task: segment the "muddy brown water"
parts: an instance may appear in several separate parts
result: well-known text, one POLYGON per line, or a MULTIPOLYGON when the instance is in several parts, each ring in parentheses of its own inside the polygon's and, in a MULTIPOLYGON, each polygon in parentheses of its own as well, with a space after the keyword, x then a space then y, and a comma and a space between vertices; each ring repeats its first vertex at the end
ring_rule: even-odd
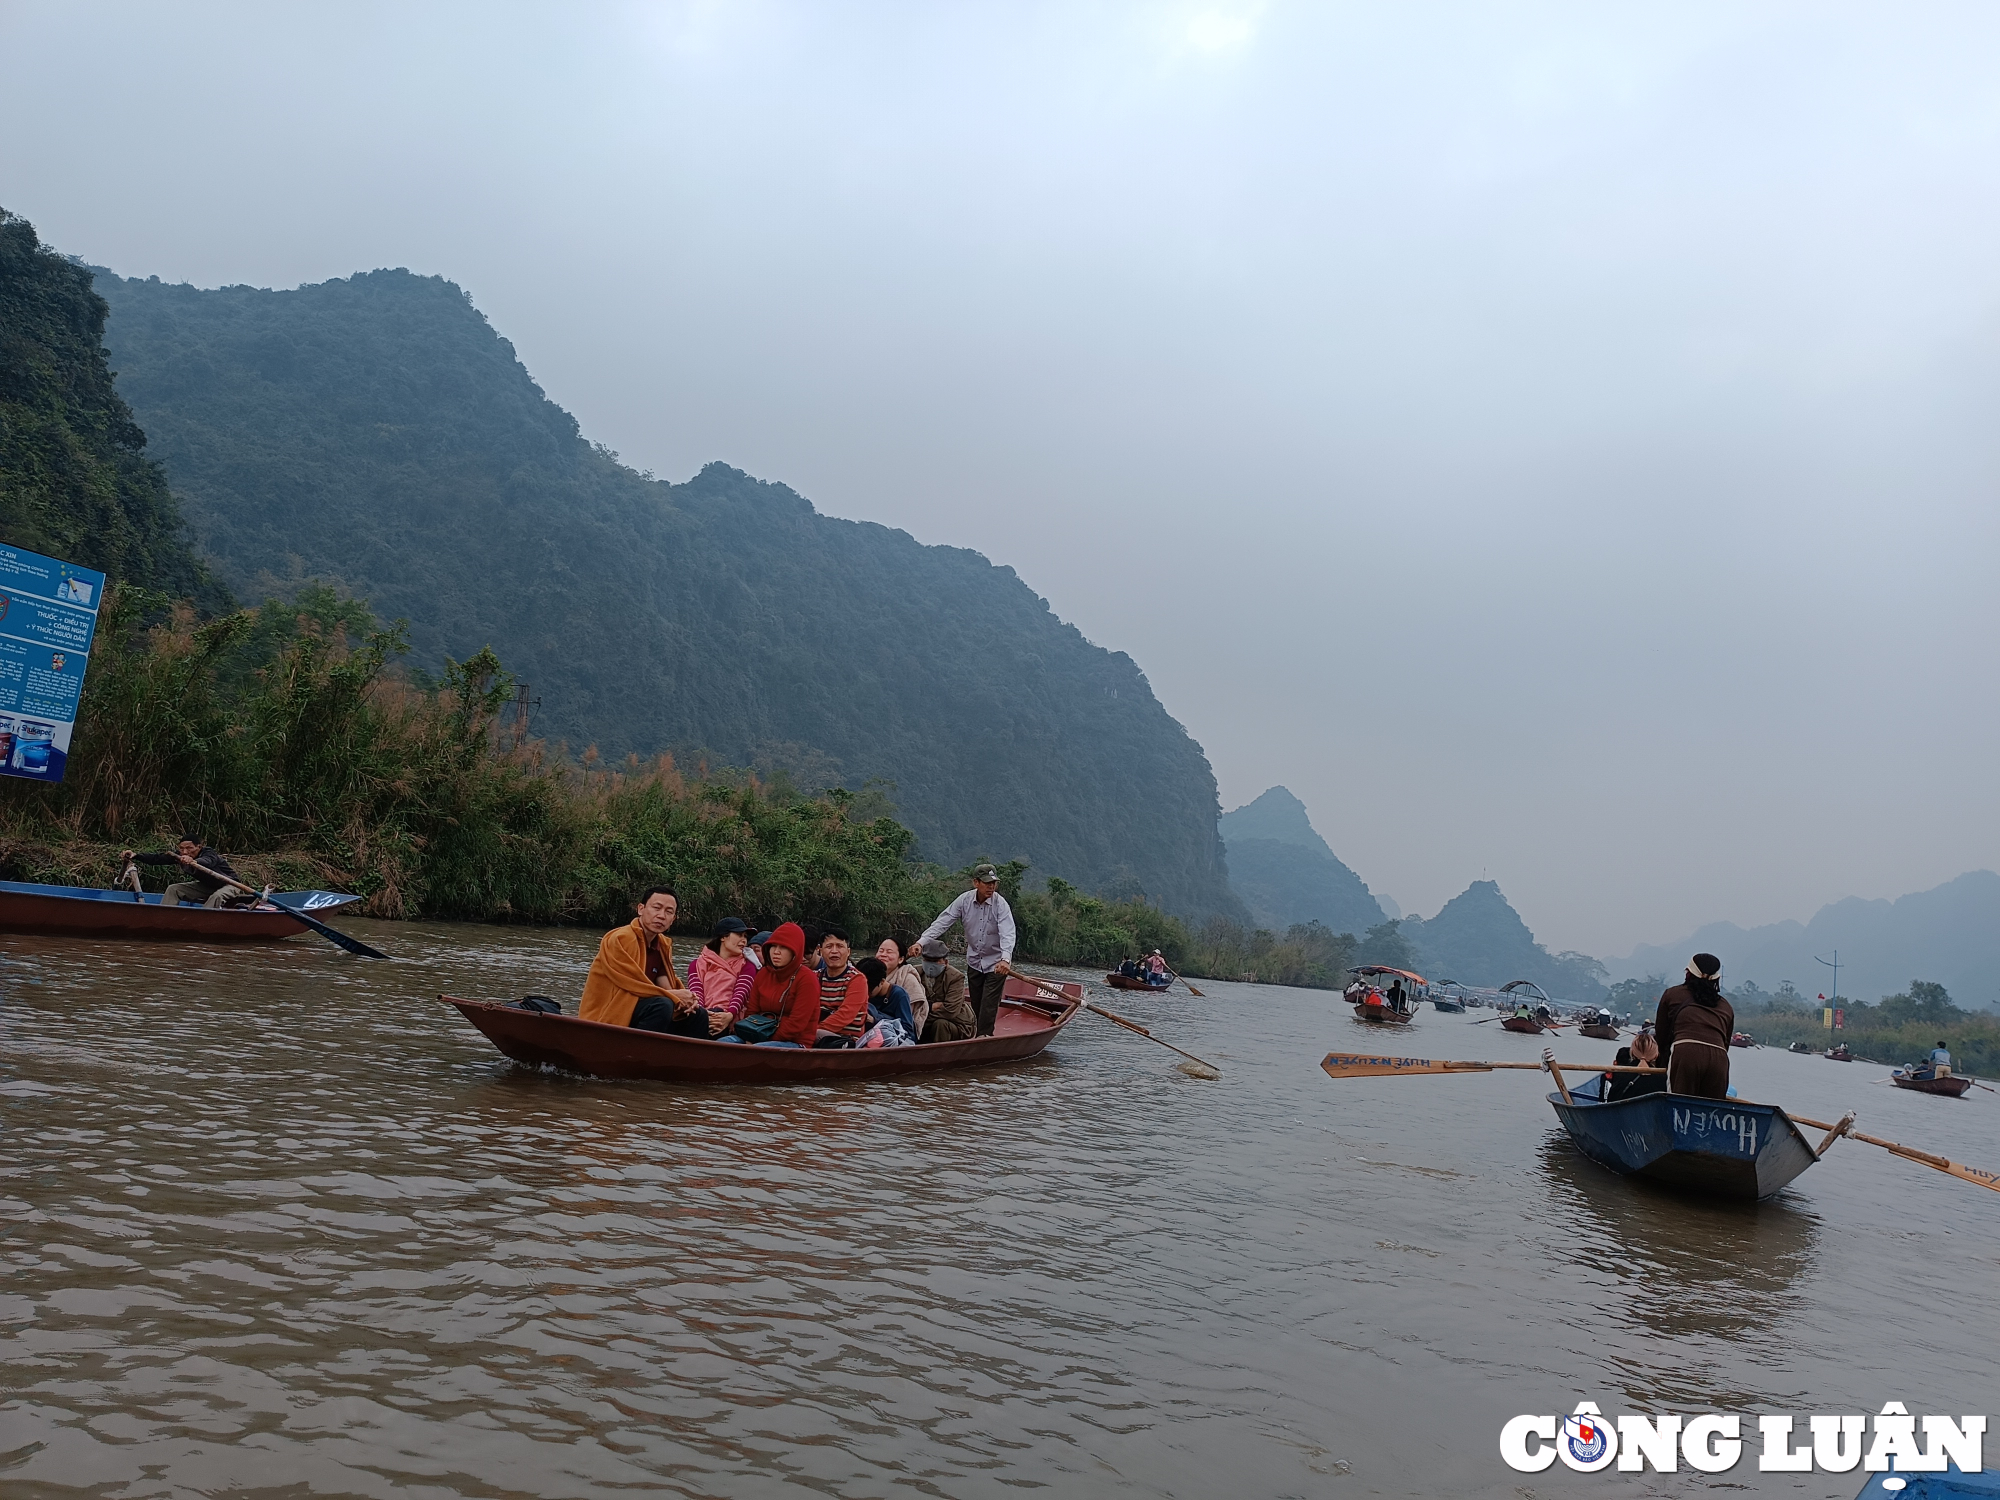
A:
MULTIPOLYGON (((1332 1082, 1315 1065, 1326 1050, 1380 1046, 1329 994, 1203 982, 1207 995, 1110 999, 1225 1070, 1219 1083, 1177 1073, 1173 1055, 1085 1016, 1040 1061, 955 1076, 792 1090, 613 1083, 518 1070, 431 995, 576 994, 594 942, 588 933, 348 922, 396 961, 357 961, 312 940, 240 949, 0 938, 1 1495, 23 1497, 980 1496, 1255 1496, 1765 1493, 1852 1496, 1861 1476, 1760 1476, 1752 1455, 1726 1476, 1515 1475, 1498 1461, 1498 1427, 1518 1411, 1653 1410, 1994 1412, 2000 1196, 1846 1141, 1776 1201, 1752 1206, 1692 1202, 1610 1176, 1573 1152, 1531 1074, 1332 1082)), ((1755 1050, 1734 1055, 1741 1091, 1824 1119, 1858 1106, 1863 1128, 1984 1166, 2000 1165, 2000 1094, 1950 1101, 1890 1090, 1882 1068, 1755 1050)), ((1538 1056, 1542 1041, 1426 1010, 1395 1051, 1458 1058, 1538 1056)), ((1613 1044, 1568 1039, 1563 1056, 1608 1059, 1613 1044)))

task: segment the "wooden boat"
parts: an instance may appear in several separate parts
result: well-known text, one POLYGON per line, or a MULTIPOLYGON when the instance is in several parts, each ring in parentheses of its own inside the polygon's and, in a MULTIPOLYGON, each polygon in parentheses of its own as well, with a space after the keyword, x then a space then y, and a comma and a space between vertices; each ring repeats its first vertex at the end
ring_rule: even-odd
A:
POLYGON ((1600 1096, 1605 1076, 1599 1073, 1571 1091, 1567 1104, 1558 1092, 1547 1096, 1565 1129, 1584 1155, 1614 1171, 1714 1197, 1757 1200, 1777 1193, 1817 1160, 1817 1151, 1780 1107, 1655 1092, 1603 1103, 1600 1096))
POLYGON ((1353 1009, 1357 1019, 1374 1024, 1408 1025, 1413 1017, 1410 1012, 1400 1011, 1386 1003, 1369 1003, 1364 1001, 1353 1004, 1353 1009))
POLYGON ((1847 1045, 1843 1043, 1825 1051, 1822 1055, 1831 1060, 1849 1062, 1853 1061, 1853 1055, 1847 1045))
POLYGON ((1500 1024, 1504 1030, 1526 1034, 1538 1034, 1548 1028, 1536 1017, 1510 1016, 1502 1017, 1500 1024))
POLYGON ((1577 1029, 1579 1035, 1604 1040, 1617 1040, 1621 1033, 1615 1025, 1599 1022, 1581 1023, 1577 1029))
POLYGON ((605 1078, 694 1083, 768 1084, 862 1080, 1018 1061, 1039 1055, 1082 1007, 1082 987, 1072 982, 1059 987, 1068 999, 1058 1004, 1021 979, 1010 977, 1003 991, 1003 1003, 993 1036, 893 1048, 816 1050, 761 1047, 673 1036, 518 1008, 512 1004, 439 996, 440 1001, 453 1006, 503 1054, 524 1065, 605 1078))
MULTIPOLYGON (((304 924, 285 911, 162 905, 160 893, 147 893, 142 899, 130 891, 0 881, 0 931, 40 935, 130 938, 215 942, 280 940, 308 931, 304 924)), ((327 891, 286 891, 275 898, 320 917, 360 898, 327 891)))
POLYGON ((1732 1034, 1730 1046, 1737 1048, 1748 1048, 1755 1045, 1754 1038, 1751 1034, 1743 1032, 1736 1032, 1732 1034))
POLYGON ((1465 1013, 1470 994, 1464 986, 1455 981, 1444 981, 1430 989, 1431 1002, 1437 1011, 1449 1013, 1465 1013))
POLYGON ((1799 1054, 1810 1054, 1813 1050, 1808 1043, 1801 1041, 1795 1041, 1788 1046, 1788 1051, 1799 1054))
POLYGON ((1974 1082, 1970 1077, 1949 1074, 1940 1078, 1929 1068, 1914 1069, 1897 1069, 1892 1072, 1890 1080, 1896 1087, 1957 1098, 1968 1093, 1974 1082))
POLYGON ((1411 1021, 1416 1005, 1427 993, 1428 985, 1424 977, 1413 972, 1377 965, 1360 965, 1348 970, 1352 978, 1348 994, 1358 985, 1366 992, 1361 1000, 1351 1001, 1357 1019, 1374 1024, 1407 1025, 1411 1021), (1384 989, 1397 984, 1404 985, 1401 1007, 1389 1002, 1384 989), (1386 978, 1389 986, 1381 984, 1386 978))
POLYGON ((1104 975, 1104 982, 1111 988, 1128 991, 1146 991, 1160 994, 1171 987, 1171 978, 1166 984, 1153 984, 1140 979, 1113 972, 1104 975))

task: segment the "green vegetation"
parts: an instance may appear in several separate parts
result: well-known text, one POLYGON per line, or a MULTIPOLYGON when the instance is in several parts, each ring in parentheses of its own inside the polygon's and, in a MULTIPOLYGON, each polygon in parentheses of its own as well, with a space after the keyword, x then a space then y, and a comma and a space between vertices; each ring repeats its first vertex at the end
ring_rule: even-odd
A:
POLYGON ((0 537, 12 545, 82 564, 140 584, 197 596, 209 608, 227 607, 227 597, 198 564, 183 532, 181 517, 159 466, 143 457, 146 438, 115 388, 102 337, 108 310, 87 271, 40 243, 32 224, 0 208, 0 537))
POLYGON ((1971 1013, 1956 1005, 1942 984, 1914 979, 1905 990, 1872 1004, 1842 999, 1843 1027, 1836 1032, 1825 1027, 1820 1003, 1807 1001, 1790 989, 1768 994, 1752 983, 1742 986, 1729 996, 1736 1008, 1739 1026, 1765 1045, 1783 1047, 1802 1040, 1818 1051, 1843 1040, 1860 1059, 1898 1065, 1925 1059, 1940 1038, 1952 1052, 1956 1072, 2000 1076, 2000 1018, 1988 1013, 1971 1013))
MULTIPOLYGON (((653 879, 671 879, 682 897, 683 931, 698 931, 726 913, 846 927, 856 936, 916 932, 964 886, 963 878, 911 859, 913 834, 886 813, 882 788, 809 794, 735 770, 686 777, 668 757, 610 767, 563 757, 506 722, 515 684, 490 651, 454 664, 434 683, 396 669, 406 649, 402 627, 379 629, 365 606, 320 585, 303 589, 296 601, 201 621, 188 605, 121 585, 107 593, 68 782, 55 786, 0 782, 0 862, 9 877, 108 885, 121 847, 163 845, 184 832, 225 849, 245 875, 287 886, 324 885, 360 893, 371 916, 613 924, 628 917, 632 891, 653 879)), ((1179 921, 1140 901, 1105 902, 1052 878, 1045 893, 1022 891, 1023 861, 1003 866, 1026 957, 1057 963, 1106 963, 1158 945, 1178 960, 1187 936, 1179 921)))
MULTIPOLYGON (((120 380, 205 548, 240 592, 291 596, 306 580, 332 581, 406 620, 415 660, 474 659, 488 644, 529 685, 541 736, 614 759, 671 750, 682 767, 727 762, 807 793, 886 782, 924 857, 957 866, 997 846, 1064 880, 1122 903, 1138 896, 1187 915, 1240 914, 1226 884, 1214 778, 1200 748, 1160 705, 1134 661, 1087 642, 1011 571, 965 549, 921 545, 904 532, 822 516, 794 492, 714 463, 686 484, 656 483, 585 440, 456 285, 399 271, 379 271, 291 291, 177 286, 100 274, 120 380)), ((1066 909, 1051 916, 1062 931, 1093 922, 1066 909)))

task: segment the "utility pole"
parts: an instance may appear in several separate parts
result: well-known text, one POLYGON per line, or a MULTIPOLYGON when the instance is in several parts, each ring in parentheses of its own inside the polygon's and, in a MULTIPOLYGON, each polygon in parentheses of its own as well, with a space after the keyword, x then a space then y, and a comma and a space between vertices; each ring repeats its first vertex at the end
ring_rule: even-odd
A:
POLYGON ((1838 950, 1834 949, 1832 960, 1821 958, 1815 955, 1816 961, 1829 966, 1833 972, 1833 987, 1832 1004, 1835 1009, 1839 1006, 1838 987, 1838 971, 1840 966, 1838 958, 1838 950))

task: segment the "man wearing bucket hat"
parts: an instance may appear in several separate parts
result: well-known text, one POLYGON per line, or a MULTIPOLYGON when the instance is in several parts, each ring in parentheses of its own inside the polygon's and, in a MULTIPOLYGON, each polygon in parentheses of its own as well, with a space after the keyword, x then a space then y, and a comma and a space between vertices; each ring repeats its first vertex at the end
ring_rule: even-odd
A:
POLYGON ((919 947, 927 947, 959 923, 965 930, 968 998, 977 1018, 977 1035, 993 1034, 1016 939, 1016 929, 1010 906, 999 893, 999 873, 992 863, 981 863, 972 871, 973 887, 954 900, 920 936, 919 947))

